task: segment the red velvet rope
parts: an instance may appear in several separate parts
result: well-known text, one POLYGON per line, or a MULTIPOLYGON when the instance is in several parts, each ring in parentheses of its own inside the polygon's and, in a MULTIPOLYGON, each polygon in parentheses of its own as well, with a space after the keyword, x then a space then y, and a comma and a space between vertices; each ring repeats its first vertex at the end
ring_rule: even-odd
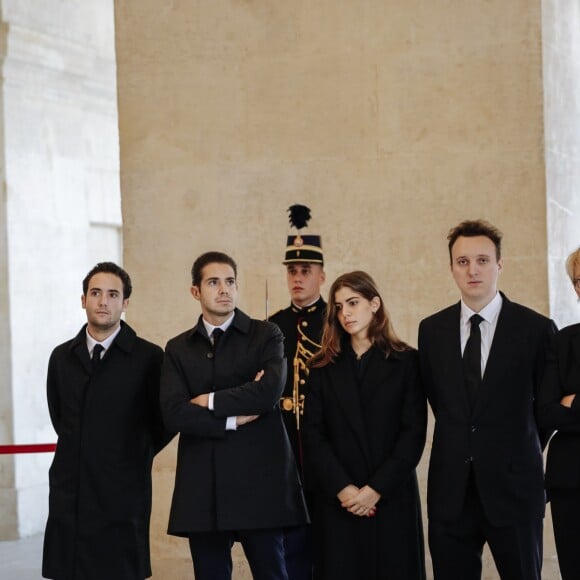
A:
POLYGON ((7 454, 39 453, 40 452, 54 452, 56 448, 56 443, 51 443, 49 444, 31 444, 9 445, 0 445, 0 455, 7 454))

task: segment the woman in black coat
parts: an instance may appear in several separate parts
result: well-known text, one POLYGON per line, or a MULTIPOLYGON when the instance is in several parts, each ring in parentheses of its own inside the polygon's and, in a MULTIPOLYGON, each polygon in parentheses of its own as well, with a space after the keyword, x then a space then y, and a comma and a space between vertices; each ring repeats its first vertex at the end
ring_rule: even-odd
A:
POLYGON ((426 402, 419 384, 416 353, 395 335, 374 281, 366 272, 357 271, 339 277, 331 287, 321 350, 311 361, 303 433, 307 471, 306 477, 315 493, 312 519, 315 542, 315 579, 350 580, 421 580, 425 578, 424 550, 420 504, 415 469, 424 448, 426 429, 426 402))
MULTIPOLYGON (((546 485, 550 501, 556 546, 562 580, 578 580, 580 576, 580 559, 577 554, 580 543, 580 397, 576 397, 580 390, 580 323, 563 328, 556 337, 556 355, 554 363, 547 370, 541 395, 543 399, 539 408, 539 418, 544 428, 557 431, 550 442, 547 458, 546 477, 546 485)), ((567 257, 566 268, 576 293, 580 300, 580 248, 567 257)))

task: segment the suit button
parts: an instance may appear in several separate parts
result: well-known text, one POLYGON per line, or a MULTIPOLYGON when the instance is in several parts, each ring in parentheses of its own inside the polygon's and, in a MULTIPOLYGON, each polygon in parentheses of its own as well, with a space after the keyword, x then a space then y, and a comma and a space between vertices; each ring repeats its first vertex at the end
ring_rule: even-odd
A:
POLYGON ((471 457, 467 457, 469 458, 466 458, 464 462, 467 464, 472 462, 473 460, 473 458, 471 457))
POLYGON ((308 326, 308 322, 306 321, 302 321, 301 324, 303 327, 307 327, 308 326))
POLYGON ((475 426, 473 426, 471 428, 471 432, 473 433, 477 431, 475 430, 477 430, 475 426))
POLYGON ((208 352, 207 354, 207 358, 210 359, 212 359, 214 357, 214 353, 212 352, 208 352))

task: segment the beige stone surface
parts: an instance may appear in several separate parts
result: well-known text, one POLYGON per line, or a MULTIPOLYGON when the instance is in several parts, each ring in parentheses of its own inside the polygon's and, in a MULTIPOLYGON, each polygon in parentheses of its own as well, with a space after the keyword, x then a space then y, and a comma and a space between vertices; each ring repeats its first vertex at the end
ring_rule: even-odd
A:
MULTIPOLYGON (((361 267, 376 277, 399 334, 414 345, 419 319, 458 299, 448 268, 446 231, 463 218, 486 217, 505 232, 503 288, 511 298, 548 313, 547 243, 540 4, 519 0, 468 3, 460 0, 437 2, 368 0, 364 2, 241 0, 155 2, 151 0, 116 0, 116 12, 121 164, 126 264, 134 276, 136 290, 129 319, 145 334, 161 343, 190 326, 200 310, 188 294, 190 262, 202 252, 213 248, 229 252, 239 261, 240 306, 255 317, 265 317, 264 288, 268 282, 270 313, 288 303, 281 260, 288 230, 285 209, 297 201, 312 207, 311 231, 323 235, 328 280, 345 271, 361 267)), ((155 578, 190 576, 186 544, 162 536, 172 484, 170 450, 156 467, 155 524, 153 538, 155 578)), ((429 442, 419 473, 424 494, 429 442)), ((496 577, 488 557, 486 578, 496 577)), ((547 558, 554 553, 547 538, 547 558)))

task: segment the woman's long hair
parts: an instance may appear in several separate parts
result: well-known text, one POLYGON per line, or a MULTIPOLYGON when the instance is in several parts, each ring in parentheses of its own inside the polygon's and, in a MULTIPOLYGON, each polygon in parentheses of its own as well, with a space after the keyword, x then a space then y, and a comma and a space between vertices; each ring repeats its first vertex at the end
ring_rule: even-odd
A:
POLYGON ((376 346, 387 356, 393 351, 403 351, 411 349, 408 345, 397 337, 391 324, 390 319, 376 285, 371 276, 363 271, 355 271, 341 275, 335 280, 330 289, 322 339, 321 349, 316 353, 310 361, 310 365, 314 367, 323 367, 335 360, 341 351, 342 343, 347 334, 342 327, 338 319, 338 311, 335 301, 336 293, 342 288, 347 287, 370 301, 376 296, 380 299, 380 306, 372 319, 368 329, 368 337, 372 344, 376 346))

